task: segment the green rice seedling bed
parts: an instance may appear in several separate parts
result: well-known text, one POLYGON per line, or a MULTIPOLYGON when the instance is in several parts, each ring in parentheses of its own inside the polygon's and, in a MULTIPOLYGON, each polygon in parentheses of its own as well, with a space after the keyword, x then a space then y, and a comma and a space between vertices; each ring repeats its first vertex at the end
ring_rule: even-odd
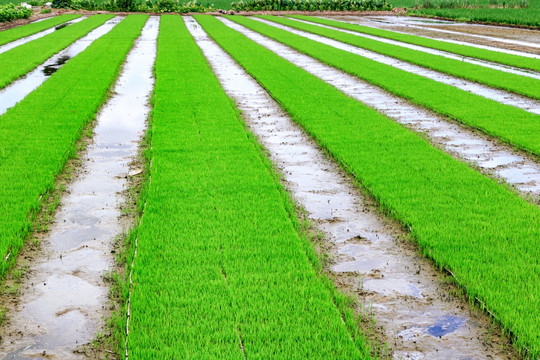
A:
MULTIPOLYGON (((407 62, 461 78, 537 99, 540 99, 540 80, 498 70, 445 57, 386 43, 338 31, 304 23, 280 17, 270 16, 261 16, 261 18, 294 28, 329 38, 348 44, 407 62)), ((540 66, 540 60, 537 61, 540 66)))
POLYGON ((245 17, 229 17, 229 19, 315 58, 322 62, 358 77, 419 105, 483 131, 515 146, 535 154, 540 154, 540 137, 538 136, 540 116, 511 106, 505 105, 445 84, 411 73, 314 41, 245 17))
POLYGON ((480 59, 525 69, 540 71, 540 60, 531 58, 478 48, 473 46, 455 44, 413 35, 399 33, 387 30, 379 29, 327 19, 297 15, 292 15, 291 17, 325 25, 371 35, 403 42, 457 54, 468 57, 480 59))
POLYGON ((31 23, 26 25, 20 26, 0 32, 0 46, 5 44, 21 38, 29 36, 52 27, 63 23, 80 17, 82 15, 76 14, 66 14, 57 16, 38 22, 31 23))
MULTIPOLYGON (((67 63, 53 75, 45 83, 0 117, 0 226, 1 230, 0 235, 0 276, 4 275, 5 271, 13 261, 32 230, 32 217, 39 209, 42 195, 52 189, 56 177, 61 171, 67 159, 74 154, 76 144, 84 128, 94 117, 101 105, 105 101, 127 53, 132 46, 148 16, 141 15, 129 16, 107 34, 93 43, 90 47, 67 63), (9 253, 8 261, 4 261, 9 253)), ((108 16, 94 20, 104 21, 108 16)))
MULTIPOLYGON (((435 261, 438 266, 450 269, 471 298, 478 296, 501 320, 506 329, 511 329, 517 337, 517 347, 528 347, 534 357, 540 355, 540 284, 536 275, 540 272, 540 246, 540 208, 520 198, 494 180, 483 175, 432 146, 420 136, 349 97, 333 87, 238 33, 211 16, 197 15, 196 19, 215 41, 221 46, 263 86, 303 128, 367 189, 377 201, 383 211, 401 221, 426 255, 435 261)), ((248 19, 231 17, 235 21, 246 24, 256 22, 248 19)), ((341 56, 324 49, 331 56, 341 56)))
POLYGON ((56 31, 43 37, 24 44, 10 50, 4 53, 0 54, 0 85, 1 89, 13 81, 27 73, 42 63, 51 56, 65 48, 94 29, 102 25, 108 20, 115 16, 102 14, 92 16, 82 21, 56 31))
POLYGON ((233 103, 226 95, 180 17, 166 14, 161 20, 155 71, 156 80, 151 121, 151 180, 145 198, 146 204, 141 222, 136 230, 138 247, 132 271, 129 332, 127 343, 129 359, 241 359, 245 358, 318 359, 340 358, 368 359, 362 340, 355 333, 354 317, 340 311, 334 303, 339 303, 325 279, 312 264, 316 257, 308 242, 298 235, 290 202, 286 199, 273 170, 252 136, 245 128, 233 103))

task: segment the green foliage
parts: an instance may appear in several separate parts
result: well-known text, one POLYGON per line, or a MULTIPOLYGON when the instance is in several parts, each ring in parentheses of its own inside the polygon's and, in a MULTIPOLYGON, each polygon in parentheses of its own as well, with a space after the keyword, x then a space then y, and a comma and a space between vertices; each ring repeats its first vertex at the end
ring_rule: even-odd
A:
POLYGON ((231 8, 237 11, 276 11, 280 10, 291 11, 328 11, 332 10, 337 11, 360 11, 391 10, 391 6, 387 0, 245 0, 247 1, 240 0, 240 2, 231 2, 231 8))
POLYGON ((528 8, 530 4, 529 0, 489 0, 489 4, 482 3, 474 0, 422 0, 416 4, 416 8, 435 9, 445 9, 468 8, 485 8, 489 7, 491 8, 495 7, 506 8, 528 8))
POLYGON ((39 22, 36 22, 6 30, 0 32, 0 45, 2 45, 21 38, 29 36, 36 33, 63 23, 72 20, 81 16, 76 14, 66 14, 47 19, 39 22))
MULTIPOLYGON (((17 254, 32 231, 32 218, 40 208, 42 195, 52 189, 55 178, 61 171, 68 158, 74 155, 76 142, 80 137, 84 127, 92 120, 104 101, 133 42, 140 32, 147 17, 140 15, 129 16, 108 33, 91 44, 85 51, 69 61, 38 88, 32 92, 23 100, 0 117, 0 200, 0 275, 4 274, 11 261, 3 261, 7 254, 11 253, 10 259, 15 259, 17 254)), ((100 15, 104 22, 110 15, 100 15)))
POLYGON ((57 6, 64 8, 69 8, 77 10, 85 10, 96 11, 100 10, 109 11, 147 12, 160 13, 165 13, 172 12, 177 13, 200 12, 208 12, 214 10, 213 5, 204 5, 195 0, 187 2, 182 2, 179 0, 149 0, 142 2, 135 0, 110 0, 106 1, 92 0, 56 0, 62 2, 64 2, 57 6))
POLYGON ((47 14, 52 12, 53 11, 49 8, 44 8, 46 9, 42 9, 40 12, 40 14, 47 14))
POLYGON ((52 0, 51 8, 70 8, 72 4, 72 0, 52 0))
MULTIPOLYGON (((426 255, 434 260, 437 265, 451 269, 472 298, 478 296, 502 321, 506 329, 510 329, 516 334, 518 346, 527 346, 535 357, 540 354, 540 285, 538 279, 540 254, 540 209, 515 195, 490 178, 483 176, 470 167, 435 148, 420 136, 344 94, 337 89, 250 40, 212 17, 197 16, 197 20, 216 42, 235 58, 308 133, 340 163, 353 174, 378 202, 383 210, 403 222, 426 255)), ((304 52, 315 54, 328 62, 341 56, 329 47, 308 40, 247 18, 234 16, 228 18, 281 41, 304 52)), ((343 61, 351 64, 361 61, 344 57, 343 61)), ((462 106, 460 99, 449 100, 453 105, 462 106)), ((393 80, 408 86, 412 86, 398 77, 393 80)), ((394 74, 388 72, 383 75, 392 79, 394 74)))
MULTIPOLYGON (((538 124, 540 120, 540 115, 530 113, 521 109, 503 104, 433 80, 332 47, 259 22, 243 18, 232 20, 246 22, 249 27, 281 42, 285 42, 291 46, 323 62, 370 82, 412 102, 432 110, 444 116, 448 116, 472 127, 480 129, 486 133, 498 137, 504 141, 536 154, 540 154, 540 137, 533 135, 538 133, 538 124)), ((264 17, 270 20, 282 22, 292 21, 275 17, 264 17)))
POLYGON ((246 131, 232 102, 227 96, 179 16, 162 16, 155 70, 156 80, 151 124, 152 142, 151 177, 144 214, 138 229, 138 252, 132 272, 133 285, 128 343, 129 357, 135 359, 241 359, 245 358, 276 359, 368 359, 369 355, 355 344, 333 300, 333 296, 310 263, 305 249, 308 245, 296 232, 277 183, 252 135, 246 131))
MULTIPOLYGON (((531 58, 478 48, 473 46, 455 44, 423 37, 364 26, 315 17, 299 16, 291 16, 291 17, 343 29, 394 40, 457 54, 464 56, 471 57, 521 68, 528 69, 540 72, 540 59, 531 58)), ((503 72, 498 72, 492 77, 497 78, 506 76, 503 72)), ((525 77, 520 77, 525 81, 528 81, 525 77)), ((538 88, 534 90, 540 91, 538 88)))
POLYGON ((21 76, 25 74, 36 67, 54 54, 70 45, 74 41, 82 37, 92 30, 100 26, 108 20, 115 16, 113 15, 95 15, 82 21, 60 29, 50 34, 43 37, 19 46, 9 51, 0 54, 0 63, 2 63, 2 67, 0 67, 0 88, 4 87, 21 76))
POLYGON ((33 11, 24 7, 18 6, 13 5, 15 4, 8 4, 0 6, 0 22, 12 21, 12 20, 24 18, 28 18, 32 15, 33 11))

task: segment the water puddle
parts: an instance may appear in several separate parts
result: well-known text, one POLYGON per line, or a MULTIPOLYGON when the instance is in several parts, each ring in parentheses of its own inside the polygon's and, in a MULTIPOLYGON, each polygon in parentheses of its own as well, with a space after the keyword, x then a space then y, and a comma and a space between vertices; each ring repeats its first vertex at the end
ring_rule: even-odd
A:
MULTIPOLYGON (((254 18, 255 20, 289 32, 333 47, 342 50, 361 56, 380 63, 384 64, 442 83, 449 85, 474 94, 508 105, 520 108, 526 111, 536 114, 540 114, 540 101, 535 100, 505 91, 496 89, 432 70, 390 57, 366 50, 334 40, 279 24, 259 18, 254 18)), ((540 79, 540 74, 538 74, 538 79, 540 79)))
POLYGON ((238 31, 282 57, 332 85, 346 94, 386 115, 392 119, 407 126, 412 130, 423 133, 434 143, 442 147, 449 153, 459 159, 463 159, 485 169, 486 174, 498 177, 513 185, 522 193, 536 196, 540 195, 540 167, 534 158, 530 158, 499 142, 495 139, 491 139, 477 132, 466 129, 435 114, 415 106, 400 98, 390 94, 353 76, 343 73, 336 69, 323 64, 312 58, 274 41, 226 19, 220 18, 225 24, 238 31))
POLYGON ((53 56, 28 74, 0 90, 0 117, 9 109, 25 98, 28 94, 40 86, 50 76, 55 72, 71 58, 76 56, 90 46, 94 41, 107 33, 125 17, 116 17, 109 20, 99 27, 93 30, 83 37, 76 41, 66 48, 53 56))
POLYGON ((419 51, 426 53, 464 62, 497 70, 531 78, 540 79, 540 73, 519 68, 504 65, 496 63, 463 56, 447 52, 411 44, 370 35, 348 30, 333 27, 321 24, 311 22, 293 18, 290 19, 292 20, 329 29, 377 41, 384 43, 419 51))
POLYGON ((334 162, 327 159, 319 149, 267 94, 262 87, 213 42, 191 17, 186 17, 185 22, 213 69, 224 89, 241 110, 247 124, 268 151, 273 162, 282 171, 286 188, 306 211, 308 216, 326 237, 332 261, 331 269, 343 287, 356 293, 367 308, 371 311, 389 343, 395 350, 394 358, 443 359, 507 359, 506 355, 494 343, 482 344, 488 323, 470 312, 468 306, 446 295, 448 290, 441 287, 436 273, 429 262, 417 256, 415 252, 396 240, 401 233, 398 227, 381 218, 373 209, 373 205, 357 190, 348 176, 344 174, 334 162), (400 330, 418 331, 413 338, 397 335, 400 330))
MULTIPOLYGON (((435 39, 441 41, 476 47, 499 52, 540 59, 540 53, 538 48, 505 42, 497 41, 501 38, 507 38, 526 39, 533 44, 538 37, 537 32, 529 30, 519 29, 504 27, 495 27, 494 33, 498 36, 493 36, 486 39, 470 37, 468 33, 456 31, 453 33, 445 33, 434 31, 435 26, 416 26, 402 22, 399 17, 364 17, 345 15, 347 16, 334 16, 325 18, 376 28, 390 30, 396 32, 415 35, 435 39)), ((487 25, 478 25, 459 23, 452 23, 455 30, 462 30, 473 27, 481 27, 485 29, 487 25)))
POLYGON ((12 49, 16 47, 31 41, 45 36, 52 33, 57 30, 59 26, 67 26, 71 24, 79 22, 87 18, 87 16, 82 16, 78 18, 62 24, 55 27, 50 28, 29 36, 11 42, 0 46, 0 54, 12 49))
POLYGON ((4 328, 0 353, 5 359, 72 359, 87 358, 74 352, 81 346, 93 340, 107 315, 108 287, 102 277, 113 267, 112 244, 114 239, 128 224, 122 224, 119 205, 124 199, 122 193, 125 189, 129 165, 138 151, 138 143, 144 131, 149 108, 147 102, 153 88, 152 67, 155 59, 159 17, 151 17, 148 21, 130 53, 114 89, 114 93, 98 115, 93 140, 84 156, 82 166, 76 179, 69 185, 50 230, 42 240, 39 257, 32 261, 28 275, 21 286, 21 294, 17 304, 8 311, 8 321, 4 328))

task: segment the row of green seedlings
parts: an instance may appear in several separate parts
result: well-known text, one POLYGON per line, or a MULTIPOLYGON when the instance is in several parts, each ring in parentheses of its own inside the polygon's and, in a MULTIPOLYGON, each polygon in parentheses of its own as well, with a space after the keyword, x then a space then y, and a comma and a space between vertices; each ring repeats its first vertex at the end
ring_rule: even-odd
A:
POLYGON ((483 3, 476 0, 423 0, 416 3, 415 6, 417 8, 430 9, 451 9, 464 8, 468 9, 479 8, 528 8, 530 4, 529 0, 491 0, 487 3, 483 3))
POLYGON ((33 13, 32 9, 27 8, 22 6, 17 6, 13 4, 8 4, 4 5, 0 5, 0 23, 3 22, 12 21, 18 19, 26 19, 30 17, 33 13))
MULTIPOLYGON (((197 15, 196 19, 217 43, 256 79, 310 135, 353 175, 378 202, 382 210, 405 225, 426 256, 432 259, 438 266, 450 269, 472 299, 478 297, 503 323, 504 327, 515 332, 518 349, 528 347, 533 357, 540 354, 540 283, 532 274, 538 274, 540 226, 540 209, 476 170, 434 147, 424 138, 349 97, 333 87, 231 29, 211 16, 197 15)), ((248 18, 234 16, 229 19, 280 41, 305 53, 315 53, 319 59, 325 62, 341 58, 351 66, 361 57, 347 58, 330 47, 266 25, 248 18)), ((406 80, 395 78, 406 87, 411 87, 406 80)), ((452 100, 453 106, 463 106, 458 101, 452 100)), ((537 131, 529 133, 529 138, 534 138, 537 131)))
POLYGON ((526 57, 470 46, 452 43, 410 34, 394 32, 392 31, 354 24, 317 17, 311 17, 299 15, 291 15, 290 17, 333 27, 343 29, 398 41, 443 51, 469 57, 476 58, 493 62, 531 70, 540 72, 540 59, 526 57))
MULTIPOLYGON (((56 176, 61 172, 67 160, 76 155, 76 145, 84 129, 95 117, 96 113, 107 98, 119 70, 136 38, 140 33, 147 17, 143 15, 133 15, 127 17, 109 32, 94 42, 83 52, 69 61, 38 88, 0 117, 0 229, 0 259, 0 277, 5 276, 5 271, 13 265, 18 253, 33 230, 33 222, 48 192, 53 188, 56 176)), ((108 17, 111 15, 98 15, 108 17)))
POLYGON ((72 14, 65 14, 46 19, 38 22, 34 22, 23 26, 14 27, 10 29, 6 30, 0 32, 0 46, 8 43, 34 34, 52 27, 57 26, 80 17, 82 15, 72 14))
MULTIPOLYGON (((448 116, 474 128, 480 129, 488 134, 496 136, 504 141, 534 154, 540 154, 540 137, 530 135, 537 133, 540 116, 512 106, 506 105, 434 80, 365 58, 337 48, 323 44, 275 27, 242 17, 234 21, 240 21, 250 28, 275 40, 286 44, 322 62, 358 77, 423 107, 427 108, 444 116, 448 116)), ((295 21, 286 18, 273 16, 261 16, 268 20, 328 36, 333 36, 340 39, 346 37, 352 41, 357 41, 356 36, 295 21)))
MULTIPOLYGON (((144 214, 136 230, 137 254, 131 268, 132 280, 126 354, 132 359, 197 359, 294 358, 325 359, 331 358, 370 359, 369 352, 360 333, 349 300, 336 292, 330 282, 314 264, 318 260, 312 247, 297 231, 293 205, 279 184, 275 171, 250 132, 245 127, 233 102, 228 98, 180 16, 165 15, 161 20, 155 69, 155 87, 152 99, 153 106, 149 132, 151 136, 151 183, 145 192, 144 214)), ((125 337, 127 317, 126 313, 116 319, 118 336, 125 337)), ((129 282, 123 295, 129 296, 129 282)))
MULTIPOLYGON (((284 18, 273 18, 268 19, 302 30, 332 39, 410 63, 475 82, 538 99, 540 99, 540 80, 501 71, 483 66, 424 52, 363 37, 343 32, 303 23, 284 18)), ((540 59, 531 59, 538 68, 540 68, 540 59)))
POLYGON ((65 48, 75 41, 81 38, 96 28, 102 25, 108 20, 114 17, 114 15, 106 14, 99 14, 90 17, 84 20, 57 30, 52 33, 40 38, 26 43, 8 51, 0 54, 0 84, 0 88, 4 87, 25 74, 35 68, 56 53, 65 48))
POLYGON ((377 11, 392 10, 392 5, 386 0, 245 0, 231 3, 231 8, 236 11, 377 11))

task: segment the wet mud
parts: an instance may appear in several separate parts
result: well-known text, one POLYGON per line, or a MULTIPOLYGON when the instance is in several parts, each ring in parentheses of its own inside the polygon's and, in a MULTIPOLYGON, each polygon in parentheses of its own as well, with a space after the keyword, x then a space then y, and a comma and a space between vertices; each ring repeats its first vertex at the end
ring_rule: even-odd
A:
POLYGON ((116 17, 109 20, 99 27, 93 30, 83 37, 73 43, 65 49, 54 55, 35 69, 23 77, 17 80, 0 90, 0 115, 4 114, 8 109, 14 106, 23 99, 31 92, 41 85, 50 76, 66 63, 70 59, 74 57, 83 51, 97 39, 109 32, 116 24, 123 20, 123 17, 116 17))
POLYGON ((482 60, 474 58, 466 57, 448 52, 433 49, 384 38, 347 30, 301 20, 297 19, 292 19, 304 23, 330 29, 357 36, 385 43, 436 55, 455 60, 485 67, 522 76, 540 79, 540 73, 530 70, 513 67, 492 62, 482 60))
POLYGON ((424 134, 434 144, 440 147, 456 158, 466 160, 485 174, 501 180, 511 185, 525 197, 531 196, 535 202, 540 194, 540 166, 535 158, 515 150, 497 140, 468 129, 448 119, 416 106, 373 85, 319 62, 312 58, 225 19, 221 19, 229 26, 241 32, 250 38, 294 64, 325 81, 350 96, 384 114, 395 121, 405 125, 412 130, 424 134))
POLYGON ((59 30, 61 26, 65 27, 71 24, 79 22, 87 18, 86 16, 82 16, 78 18, 62 24, 56 27, 50 28, 29 36, 11 42, 0 46, 0 53, 3 53, 12 49, 16 47, 45 36, 59 30))
POLYGON ((29 268, 22 282, 20 293, 16 298, 6 304, 8 311, 6 322, 3 326, 0 356, 6 359, 79 359, 84 357, 80 352, 80 347, 95 339, 109 313, 108 286, 105 281, 106 274, 114 267, 114 240, 129 224, 124 223, 120 209, 131 164, 138 151, 138 145, 146 126, 146 119, 149 111, 148 102, 153 86, 152 69, 155 57, 159 18, 151 16, 130 53, 114 89, 114 95, 110 98, 97 117, 93 140, 82 158, 82 165, 73 182, 68 185, 50 230, 42 237, 40 247, 29 264, 29 268))
POLYGON ((427 19, 411 17, 407 22, 407 17, 386 16, 384 17, 377 16, 363 17, 345 15, 343 16, 334 16, 328 17, 335 20, 349 22, 367 26, 406 33, 461 44, 480 47, 495 51, 512 53, 516 55, 538 57, 540 50, 538 47, 540 30, 531 30, 512 28, 501 26, 494 26, 470 24, 446 21, 438 21, 427 19), (440 24, 451 25, 451 32, 447 32, 440 24), (489 28, 493 30, 488 34, 482 34, 483 29, 489 28))
MULTIPOLYGON (((363 49, 324 37, 303 31, 262 19, 254 18, 256 20, 306 38, 340 49, 408 72, 443 83, 480 96, 508 105, 516 107, 535 114, 540 114, 540 101, 532 99, 509 92, 492 88, 475 82, 469 81, 419 66, 387 56, 363 49)), ((533 73, 532 76, 540 79, 540 73, 533 73)))
MULTIPOLYGON (((501 349, 501 337, 491 331, 488 320, 471 310, 466 302, 449 295, 449 288, 439 280, 440 274, 433 270, 431 263, 417 254, 410 243, 400 240, 404 234, 400 227, 378 213, 372 201, 362 195, 354 185, 352 179, 321 151, 301 129, 283 112, 258 83, 254 80, 211 40, 191 17, 186 17, 186 24, 211 65, 224 89, 240 109, 248 126, 268 152, 272 161, 283 175, 285 187, 306 212, 307 216, 324 235, 330 258, 330 270, 341 289, 355 294, 363 306, 363 311, 369 311, 387 342, 393 349, 393 359, 508 359, 512 356, 501 349)), ((231 22, 223 20, 228 25, 233 26, 231 22)))

